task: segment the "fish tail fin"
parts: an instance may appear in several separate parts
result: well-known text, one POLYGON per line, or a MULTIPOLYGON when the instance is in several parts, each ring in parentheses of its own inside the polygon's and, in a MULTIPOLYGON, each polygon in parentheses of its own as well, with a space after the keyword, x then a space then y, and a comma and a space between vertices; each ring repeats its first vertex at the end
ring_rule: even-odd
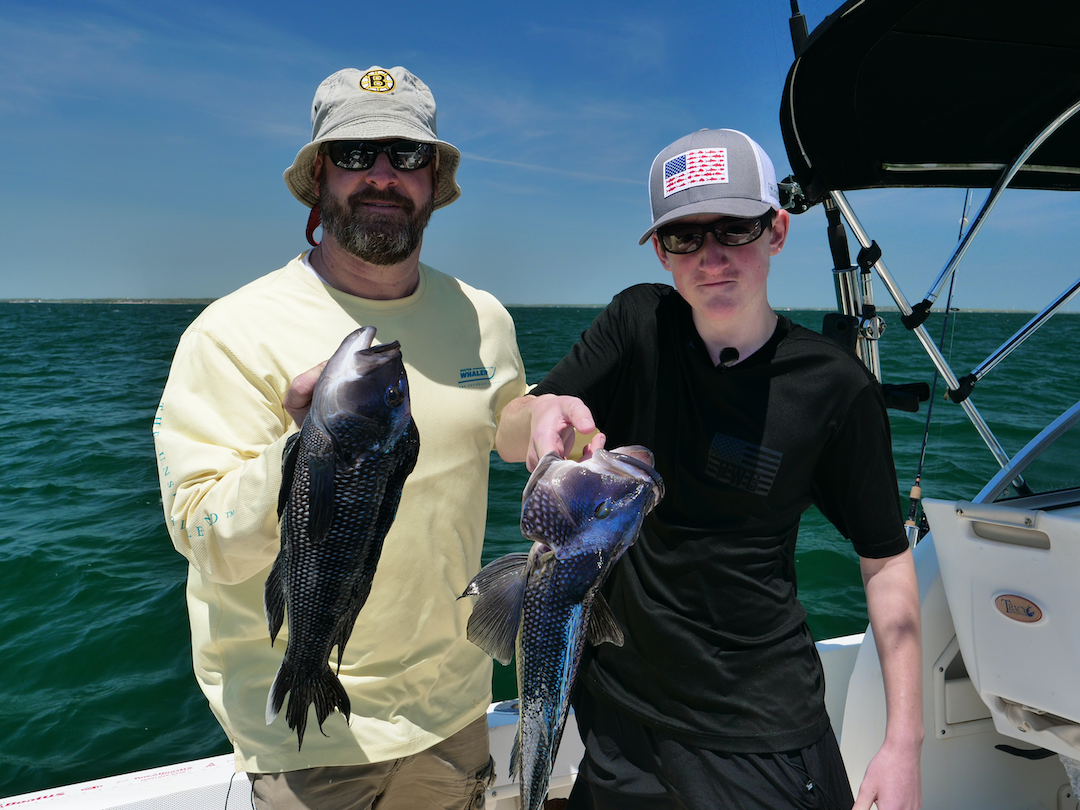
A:
POLYGON ((296 731, 298 738, 298 750, 300 750, 306 729, 309 707, 314 704, 320 731, 325 720, 336 707, 345 717, 347 722, 351 712, 351 703, 341 683, 327 665, 314 679, 300 677, 287 660, 283 661, 269 692, 266 713, 267 726, 273 723, 283 707, 286 694, 290 695, 286 713, 287 725, 296 731))
POLYGON ((317 717, 321 731, 322 724, 335 708, 345 717, 348 724, 351 712, 351 703, 344 687, 337 676, 327 666, 320 674, 319 678, 313 683, 313 701, 315 705, 317 717))
POLYGON ((285 600, 279 556, 275 561, 265 583, 264 590, 264 609, 272 645, 272 647, 283 624, 285 609, 285 600))

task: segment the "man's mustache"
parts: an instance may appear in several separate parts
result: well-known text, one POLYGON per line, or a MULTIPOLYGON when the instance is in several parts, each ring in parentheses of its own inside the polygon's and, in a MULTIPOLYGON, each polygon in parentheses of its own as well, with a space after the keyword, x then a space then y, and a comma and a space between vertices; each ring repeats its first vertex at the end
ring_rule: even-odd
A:
POLYGON ((348 201, 351 208, 355 211, 358 206, 369 203, 389 203, 399 206, 407 215, 412 215, 415 210, 415 206, 411 200, 403 195, 388 189, 383 191, 372 189, 366 189, 357 192, 350 196, 348 201))

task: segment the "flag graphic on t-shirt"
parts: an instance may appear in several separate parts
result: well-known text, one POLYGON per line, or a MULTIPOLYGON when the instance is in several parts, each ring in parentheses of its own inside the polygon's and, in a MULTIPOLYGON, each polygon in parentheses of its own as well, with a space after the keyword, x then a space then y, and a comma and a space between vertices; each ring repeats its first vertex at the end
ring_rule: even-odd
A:
POLYGON ((783 453, 718 433, 714 437, 709 450, 705 473, 721 482, 763 496, 769 493, 778 472, 783 453))
POLYGON ((726 148, 708 148, 691 150, 670 159, 664 163, 664 196, 666 197, 678 191, 695 186, 716 183, 728 183, 728 175, 726 157, 726 148))

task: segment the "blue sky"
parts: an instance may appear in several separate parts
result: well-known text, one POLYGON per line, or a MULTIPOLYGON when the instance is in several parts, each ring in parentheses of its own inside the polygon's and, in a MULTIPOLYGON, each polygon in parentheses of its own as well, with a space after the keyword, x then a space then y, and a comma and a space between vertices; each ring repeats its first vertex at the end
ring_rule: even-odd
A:
MULTIPOLYGON (((621 2, 329 4, 317 2, 156 2, 152 0, 34 0, 26 3, 0 2, 0 178, 0 298, 217 297, 281 265, 304 250, 305 209, 290 195, 280 175, 310 136, 310 103, 318 82, 339 68, 404 65, 430 85, 438 102, 440 135, 462 150, 461 199, 435 214, 425 238, 423 261, 494 293, 507 304, 600 304, 631 283, 666 278, 650 248, 636 245, 649 222, 646 177, 653 155, 678 137, 705 126, 743 129, 765 146, 782 178, 789 171, 778 122, 780 92, 793 57, 788 28, 789 0, 682 2, 675 11, 656 2, 621 2)), ((1035 309, 1076 279, 1078 202, 1064 194, 1031 192, 1007 194, 961 268, 955 303, 964 308, 1035 309), (1051 248, 1051 261, 1063 266, 1031 265, 1035 254, 1022 237, 1051 248), (1039 276, 1048 283, 1038 295, 1029 280, 1039 276)), ((849 197, 909 299, 920 301, 955 246, 964 191, 856 192, 849 197)), ((821 208, 796 217, 786 250, 773 263, 769 297, 776 307, 830 307, 835 302, 821 208)), ((840 1, 801 0, 812 28, 840 1)), ((892 304, 879 284, 878 304, 892 304)))

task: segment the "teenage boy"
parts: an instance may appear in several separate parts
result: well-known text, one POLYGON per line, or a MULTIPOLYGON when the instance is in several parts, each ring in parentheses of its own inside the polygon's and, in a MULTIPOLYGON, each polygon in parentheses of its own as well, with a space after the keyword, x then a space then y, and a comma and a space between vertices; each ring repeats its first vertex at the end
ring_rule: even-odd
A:
POLYGON ((570 454, 576 436, 599 429, 590 446, 641 444, 653 450, 667 493, 603 589, 626 638, 624 646, 600 645, 583 661, 575 697, 576 717, 586 748, 569 808, 805 808, 915 810, 920 804, 919 760, 922 738, 919 601, 912 559, 905 536, 886 413, 878 382, 847 349, 774 313, 766 297, 770 259, 784 248, 790 215, 780 208, 773 165, 759 145, 740 131, 702 130, 676 141, 657 156, 649 173, 653 223, 644 235, 675 285, 641 284, 619 293, 566 356, 532 392, 505 408, 495 442, 502 458, 534 466, 545 453, 570 454), (885 742, 869 766, 855 804, 824 704, 824 674, 796 592, 794 554, 800 515, 813 503, 853 545, 859 556, 870 620, 882 665, 889 718, 885 742))

